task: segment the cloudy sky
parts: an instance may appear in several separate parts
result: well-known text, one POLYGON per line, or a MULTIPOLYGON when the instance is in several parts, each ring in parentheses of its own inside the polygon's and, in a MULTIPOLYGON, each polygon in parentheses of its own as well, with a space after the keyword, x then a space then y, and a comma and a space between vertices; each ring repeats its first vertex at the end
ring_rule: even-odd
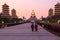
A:
POLYGON ((37 17, 38 18, 40 18, 42 16, 46 17, 48 14, 48 12, 49 8, 53 8, 54 10, 54 5, 58 2, 60 2, 60 0, 0 0, 0 13, 2 10, 2 5, 5 3, 11 7, 9 7, 10 9, 10 15, 11 13, 11 9, 14 9, 12 8, 16 9, 17 13, 17 15, 20 19, 21 18, 24 16, 27 18, 29 18, 31 15, 31 11, 34 10, 37 17))

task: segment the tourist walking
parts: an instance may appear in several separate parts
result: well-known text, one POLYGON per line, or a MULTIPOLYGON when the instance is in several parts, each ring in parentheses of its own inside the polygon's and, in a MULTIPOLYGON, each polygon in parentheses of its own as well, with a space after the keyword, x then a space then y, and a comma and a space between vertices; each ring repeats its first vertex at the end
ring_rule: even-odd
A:
POLYGON ((33 23, 32 23, 31 27, 32 31, 38 31, 38 26, 35 22, 33 23))
POLYGON ((38 31, 38 26, 35 22, 35 31, 38 31))
POLYGON ((33 32, 34 30, 34 23, 32 23, 31 28, 33 32))

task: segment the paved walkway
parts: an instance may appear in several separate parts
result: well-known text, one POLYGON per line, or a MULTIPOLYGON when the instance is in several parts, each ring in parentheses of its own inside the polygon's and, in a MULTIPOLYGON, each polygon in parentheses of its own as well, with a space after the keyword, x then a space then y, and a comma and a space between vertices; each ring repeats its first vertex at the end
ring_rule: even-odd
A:
POLYGON ((38 28, 40 29, 36 32, 32 32, 30 27, 31 25, 31 23, 28 23, 24 24, 13 26, 1 29, 0 30, 0 40, 60 40, 60 37, 55 36, 55 35, 47 31, 41 27, 39 26, 38 28))

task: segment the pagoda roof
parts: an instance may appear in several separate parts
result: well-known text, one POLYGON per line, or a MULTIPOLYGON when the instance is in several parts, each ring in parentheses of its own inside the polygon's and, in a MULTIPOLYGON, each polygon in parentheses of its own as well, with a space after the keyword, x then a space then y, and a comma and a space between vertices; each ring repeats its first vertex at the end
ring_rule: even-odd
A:
POLYGON ((59 5, 60 5, 60 3, 58 1, 57 4, 54 6, 59 5))
POLYGON ((1 6, 6 6, 10 7, 5 3, 5 4, 1 6))

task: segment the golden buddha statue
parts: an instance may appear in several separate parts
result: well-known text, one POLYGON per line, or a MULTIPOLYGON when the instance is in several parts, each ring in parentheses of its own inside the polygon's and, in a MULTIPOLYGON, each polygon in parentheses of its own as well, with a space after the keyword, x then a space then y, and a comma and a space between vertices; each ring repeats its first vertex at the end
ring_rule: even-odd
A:
POLYGON ((35 13, 33 9, 31 15, 31 16, 35 16, 35 13))

